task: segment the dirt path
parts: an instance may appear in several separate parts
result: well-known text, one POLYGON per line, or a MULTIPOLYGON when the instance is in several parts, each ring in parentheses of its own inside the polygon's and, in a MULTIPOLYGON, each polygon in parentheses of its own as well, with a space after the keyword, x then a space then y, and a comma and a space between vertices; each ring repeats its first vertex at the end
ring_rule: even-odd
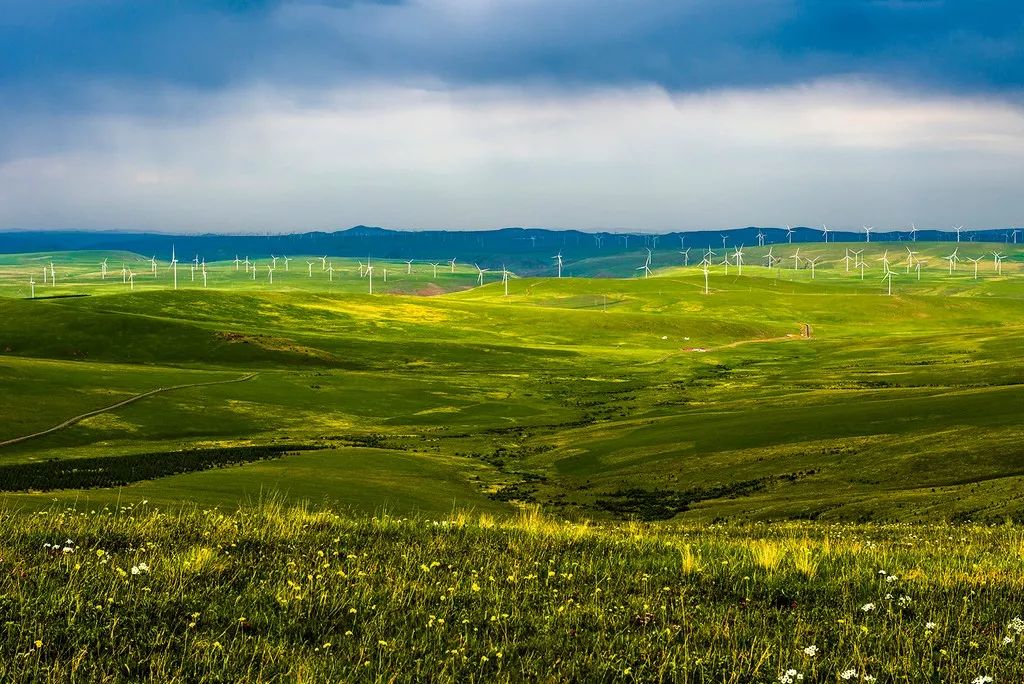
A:
POLYGON ((52 433, 71 426, 87 418, 117 409, 145 398, 158 394, 176 390, 215 385, 235 383, 247 381, 255 377, 258 373, 250 373, 240 378, 179 385, 159 388, 135 395, 111 405, 75 416, 57 425, 42 431, 6 440, 0 442, 0 447, 8 446, 52 433))

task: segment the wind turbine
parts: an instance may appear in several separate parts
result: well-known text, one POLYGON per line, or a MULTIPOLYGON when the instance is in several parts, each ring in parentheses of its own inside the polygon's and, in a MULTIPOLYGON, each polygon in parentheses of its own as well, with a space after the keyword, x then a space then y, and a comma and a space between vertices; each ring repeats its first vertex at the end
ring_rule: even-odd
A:
POLYGON ((913 267, 915 260, 916 251, 912 251, 909 247, 906 247, 908 254, 906 264, 906 271, 908 275, 912 267, 913 267))
POLYGON ((912 242, 916 242, 916 238, 917 234, 916 224, 912 223, 912 227, 910 232, 911 236, 912 242))
POLYGON ((815 277, 815 268, 816 264, 821 257, 820 255, 810 259, 805 259, 809 264, 811 268, 811 279, 813 280, 815 277))
POLYGON ((478 264, 474 264, 478 271, 478 282, 481 287, 484 281, 484 274, 490 270, 488 269, 484 269, 480 268, 478 264))
POLYGON ((679 252, 683 257, 684 262, 683 266, 688 266, 688 258, 689 248, 679 252))
POLYGON ((105 279, 107 274, 107 258, 104 258, 100 265, 101 269, 101 279, 105 279))
POLYGON ((50 264, 50 271, 51 285, 56 286, 56 281, 55 270, 53 262, 51 260, 50 264))
POLYGON ((863 229, 865 233, 866 242, 870 244, 871 233, 874 229, 874 227, 865 225, 864 224, 863 229))
POLYGON ((594 235, 595 243, 598 250, 602 247, 603 238, 596 234, 594 235))
POLYGON ((450 270, 451 273, 454 273, 456 258, 453 258, 449 260, 450 270))
POLYGON ((943 258, 949 262, 949 274, 952 274, 956 269, 956 263, 959 259, 958 254, 958 248, 956 248, 953 253, 943 258))
POLYGON ((799 262, 800 258, 799 254, 800 248, 798 247, 796 251, 792 257, 794 260, 794 270, 799 270, 799 262))
POLYGON ((722 242, 722 246, 723 250, 725 249, 727 240, 730 238, 727 234, 721 234, 722 242))
POLYGON ((244 264, 245 272, 249 274, 250 266, 250 262, 247 255, 244 258, 244 264))
POLYGON ((890 270, 890 263, 888 257, 888 249, 886 249, 883 254, 881 261, 883 262, 885 270, 890 270))
POLYGON ((204 290, 207 286, 208 282, 208 273, 205 267, 205 262, 202 270, 203 284, 204 290))
POLYGON ((563 260, 560 250, 552 259, 556 260, 557 266, 557 277, 560 279, 562 276, 562 270, 563 260))
POLYGON ((709 261, 706 257, 701 263, 704 277, 705 281, 704 294, 709 294, 709 261))
POLYGON ((850 267, 850 263, 851 257, 849 248, 846 249, 846 254, 842 260, 845 262, 845 272, 849 274, 850 267))
POLYGON ((759 247, 763 247, 764 246, 764 242, 765 236, 761 230, 758 230, 757 237, 758 241, 758 245, 759 247))
POLYGON ((371 264, 367 264, 366 269, 366 273, 368 277, 369 289, 369 294, 372 295, 373 293, 373 268, 374 268, 371 264))
POLYGON ((822 229, 823 238, 826 243, 828 242, 828 235, 830 231, 830 230, 827 226, 823 224, 822 229))
POLYGON ((736 248, 733 256, 738 269, 738 275, 742 275, 743 255, 744 254, 742 250, 743 245, 741 244, 738 249, 736 248))
POLYGON ((508 297, 508 281, 510 277, 518 277, 513 273, 505 268, 505 263, 502 266, 502 281, 504 285, 504 296, 508 297))
POLYGON ((285 268, 286 272, 290 271, 289 264, 289 263, 291 259, 287 256, 283 256, 282 258, 285 264, 285 268))
POLYGON ((178 262, 176 258, 175 251, 173 244, 172 245, 172 252, 171 267, 173 271, 174 285, 174 290, 177 290, 177 266, 178 262))
POLYGON ((386 267, 382 267, 383 275, 383 280, 386 284, 387 280, 387 269, 386 267))
POLYGON ((770 246, 768 253, 761 258, 767 260, 767 268, 771 268, 776 260, 773 254, 773 246, 770 246))
POLYGON ((326 271, 327 269, 327 255, 324 255, 320 257, 322 264, 322 271, 326 271))
POLYGON ((133 271, 129 268, 128 276, 130 287, 130 291, 134 291, 134 279, 135 275, 133 271))
POLYGON ((982 256, 982 257, 975 258, 967 257, 966 260, 972 262, 974 265, 974 274, 973 278, 976 280, 978 279, 978 272, 979 262, 983 260, 986 257, 982 256))
POLYGON ((360 277, 365 277, 365 273, 366 267, 361 261, 357 261, 359 268, 359 273, 360 277))
POLYGON ((312 276, 312 268, 315 262, 313 261, 308 261, 307 259, 306 264, 307 262, 308 272, 308 277, 311 278, 312 276))
POLYGON ((276 269, 276 265, 278 257, 274 256, 276 255, 271 254, 272 265, 269 268, 276 269))
POLYGON ((953 226, 953 230, 955 231, 956 235, 956 242, 959 243, 961 242, 961 233, 963 229, 962 225, 958 226, 953 226))
POLYGON ((30 286, 30 298, 34 299, 35 297, 35 284, 34 277, 30 276, 29 284, 30 286))
POLYGON ((789 244, 792 244, 793 229, 788 225, 787 224, 786 229, 787 240, 789 244))
POLYGON ((887 281, 887 295, 892 296, 892 279, 895 273, 887 268, 885 274, 880 280, 887 281))
POLYGON ((273 284, 273 275, 275 268, 271 265, 267 265, 268 271, 268 280, 269 284, 273 284))
POLYGON ((329 282, 333 282, 333 274, 334 270, 333 267, 333 263, 329 263, 327 267, 327 271, 329 275, 329 282))
POLYGON ((236 273, 239 269, 240 260, 237 254, 236 255, 234 259, 234 264, 236 273))
POLYGON ((253 260, 251 267, 251 278, 254 282, 256 280, 257 270, 257 263, 253 260))
POLYGON ((1002 261, 1006 256, 997 252, 993 252, 994 268, 997 274, 1001 275, 1002 271, 1002 261))
POLYGON ((649 251, 646 259, 644 264, 636 269, 637 270, 643 271, 645 280, 649 277, 651 270, 649 266, 651 262, 651 256, 649 251))
POLYGON ((438 263, 431 263, 431 265, 433 269, 433 278, 436 279, 437 277, 437 269, 439 265, 438 263))
POLYGON ((411 260, 406 260, 405 262, 407 265, 407 275, 411 275, 411 265, 413 260, 409 259, 411 260))
POLYGON ((122 282, 123 284, 127 284, 127 268, 123 262, 122 264, 122 268, 121 272, 122 276, 122 282))
POLYGON ((155 255, 150 259, 151 269, 152 275, 155 276, 157 275, 157 263, 155 259, 155 255))

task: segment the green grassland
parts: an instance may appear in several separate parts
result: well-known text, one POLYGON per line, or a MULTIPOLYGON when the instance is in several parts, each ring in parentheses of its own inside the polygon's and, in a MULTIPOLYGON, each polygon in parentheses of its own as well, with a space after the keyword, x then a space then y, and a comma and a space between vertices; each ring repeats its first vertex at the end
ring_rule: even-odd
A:
POLYGON ((442 681, 885 682, 1019 682, 1024 676, 1024 537, 1019 527, 790 523, 735 525, 576 524, 556 522, 528 510, 516 519, 459 513, 429 517, 352 517, 322 508, 291 508, 263 499, 230 513, 190 508, 165 510, 148 505, 85 509, 52 509, 33 516, 5 512, 0 529, 0 680, 7 681, 200 682, 442 681))
POLYGON ((710 267, 707 294, 696 248, 686 268, 675 251, 655 251, 651 278, 636 278, 645 250, 574 263, 567 253, 565 273, 633 275, 625 278, 511 277, 506 290, 493 270, 478 287, 475 267, 423 264, 374 260, 374 295, 354 260, 333 257, 333 281, 317 257, 295 256, 286 271, 280 259, 271 285, 262 258, 255 281, 229 261, 208 263, 208 287, 181 262, 175 292, 166 261, 152 275, 147 256, 110 252, 6 255, 0 263, 0 442, 29 434, 153 389, 179 386, 24 442, 0 446, 0 465, 250 445, 313 445, 315 450, 270 460, 169 476, 110 489, 36 491, 1 495, 9 506, 33 509, 71 502, 91 506, 147 500, 167 505, 183 501, 230 507, 270 492, 364 512, 437 513, 467 508, 505 516, 530 503, 569 519, 947 521, 1024 519, 1024 362, 1024 252, 1007 245, 961 244, 960 256, 986 256, 976 280, 969 262, 950 274, 942 257, 955 247, 947 242, 911 245, 928 265, 907 273, 905 244, 771 246, 777 256, 821 257, 816 269, 762 266, 768 248, 745 248, 746 266, 710 267), (866 249, 865 276, 841 261, 847 248, 866 249), (887 249, 897 274, 887 297, 880 260, 887 249), (42 270, 53 261, 58 283, 42 285, 42 270), (134 291, 121 279, 121 262, 136 273, 134 291), (994 272, 992 250, 1006 252, 1001 275, 994 272), (106 258, 110 272, 102 279, 98 264, 106 258), (36 299, 29 299, 29 277, 36 281, 36 299), (232 384, 201 384, 250 376, 232 384))

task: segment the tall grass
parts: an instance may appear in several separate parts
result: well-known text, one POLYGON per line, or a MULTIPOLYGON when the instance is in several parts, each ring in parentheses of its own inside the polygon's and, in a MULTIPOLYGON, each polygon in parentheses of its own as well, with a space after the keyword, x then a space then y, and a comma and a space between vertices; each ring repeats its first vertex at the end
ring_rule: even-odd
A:
POLYGON ((531 510, 511 521, 459 512, 443 519, 342 516, 331 510, 267 503, 235 512, 133 508, 52 511, 31 515, 0 510, 0 681, 226 682, 249 681, 643 681, 772 682, 803 675, 803 681, 969 682, 981 675, 1011 683, 1024 679, 1024 538, 1017 528, 877 526, 810 524, 686 527, 564 524, 531 510))

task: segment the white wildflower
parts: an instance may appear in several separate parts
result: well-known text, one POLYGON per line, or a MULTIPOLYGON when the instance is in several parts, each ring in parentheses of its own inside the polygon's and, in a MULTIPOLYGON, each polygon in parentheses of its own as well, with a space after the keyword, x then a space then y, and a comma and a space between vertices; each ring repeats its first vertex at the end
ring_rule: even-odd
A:
POLYGON ((866 613, 869 612, 874 611, 876 607, 874 603, 868 603, 864 604, 861 608, 862 611, 866 613))
POLYGON ((818 652, 817 646, 812 644, 813 645, 808 646, 803 649, 804 654, 810 657, 815 657, 818 652))
POLYGON ((857 673, 856 669, 851 668, 841 672, 839 676, 843 680, 851 680, 857 678, 857 673))

